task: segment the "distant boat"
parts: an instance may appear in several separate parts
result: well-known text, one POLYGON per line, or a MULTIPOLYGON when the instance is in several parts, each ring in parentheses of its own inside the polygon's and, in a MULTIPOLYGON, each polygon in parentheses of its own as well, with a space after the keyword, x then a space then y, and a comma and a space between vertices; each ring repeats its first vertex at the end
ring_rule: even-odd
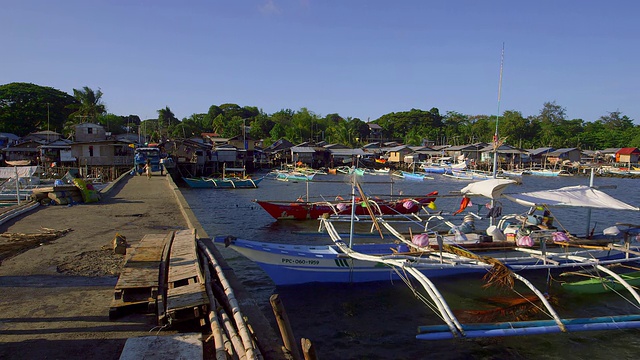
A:
POLYGON ((427 173, 433 173, 437 174, 450 173, 453 171, 461 171, 466 169, 467 165, 466 161, 461 162, 456 164, 450 162, 451 158, 449 157, 437 159, 429 163, 423 163, 418 167, 427 173))
POLYGON ((424 180, 433 180, 434 178, 429 176, 425 173, 426 174, 417 173, 413 173, 409 172, 401 171, 401 173, 404 179, 411 180, 423 181, 424 180))
POLYGON ((257 188, 259 183, 264 179, 262 178, 252 179, 246 176, 245 169, 243 168, 226 168, 226 165, 223 169, 222 177, 183 177, 183 180, 192 188, 203 188, 226 189, 257 188), (237 176, 227 176, 227 172, 237 173, 237 176))
POLYGON ((470 170, 455 170, 450 173, 441 174, 444 176, 452 178, 459 180, 466 180, 470 181, 477 180, 484 180, 493 178, 492 174, 486 172, 470 170))
POLYGON ((355 167, 344 166, 340 166, 336 168, 336 171, 341 173, 344 174, 351 174, 354 172, 355 168, 355 167))
POLYGON ((228 189, 251 188, 257 188, 259 183, 264 179, 262 178, 255 179, 247 178, 226 178, 204 177, 196 177, 192 178, 182 178, 191 188, 205 188, 228 189))
MULTIPOLYGON (((314 220, 319 218, 326 214, 331 215, 351 215, 351 201, 345 200, 309 202, 301 201, 273 201, 255 200, 259 205, 273 217, 278 220, 314 220)), ((423 197, 415 198, 407 198, 394 200, 369 198, 369 204, 375 214, 385 215, 413 214, 418 212, 424 207, 435 201, 438 192, 434 191, 423 197)), ((355 215, 368 215, 368 210, 364 206, 356 206, 355 211, 355 215)), ((359 204, 361 200, 356 201, 359 204)))
POLYGON ((636 167, 605 167, 601 168, 600 172, 604 174, 609 174, 626 176, 633 175, 640 175, 640 168, 636 167))
POLYGON ((276 180, 285 181, 312 181, 316 173, 306 173, 298 171, 290 171, 274 171, 276 180))
POLYGON ((514 178, 519 178, 523 176, 524 175, 530 175, 530 172, 527 170, 503 170, 500 174, 507 177, 514 178))
POLYGON ((418 167, 422 170, 427 173, 442 174, 446 172, 449 172, 451 168, 449 164, 445 163, 423 163, 418 167))
POLYGON ((572 174, 565 170, 555 169, 531 169, 530 171, 529 169, 529 174, 535 176, 543 176, 547 177, 564 176, 572 176, 572 174))
POLYGON ((355 168, 353 172, 357 175, 360 176, 364 176, 365 172, 365 169, 361 168, 355 168))
POLYGON ((473 175, 471 173, 463 172, 453 172, 449 173, 444 173, 440 175, 450 178, 452 178, 458 180, 473 181, 474 179, 473 175))
POLYGON ((390 171, 390 168, 386 167, 385 168, 379 169, 374 169, 372 173, 375 175, 389 175, 390 171))

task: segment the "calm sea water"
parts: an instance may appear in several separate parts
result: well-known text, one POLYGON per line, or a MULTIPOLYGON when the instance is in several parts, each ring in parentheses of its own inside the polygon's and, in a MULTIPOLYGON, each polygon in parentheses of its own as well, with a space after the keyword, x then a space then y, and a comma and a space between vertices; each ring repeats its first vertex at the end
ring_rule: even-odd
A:
MULTIPOLYGON (((606 359, 613 358, 636 359, 640 350, 640 330, 541 335, 522 337, 433 341, 415 340, 419 325, 443 324, 436 314, 414 296, 410 289, 402 282, 366 284, 313 285, 278 287, 253 263, 231 249, 220 250, 245 286, 252 291, 267 315, 272 314, 268 297, 277 292, 283 301, 295 335, 312 340, 320 359, 606 359)), ((334 199, 338 194, 347 199, 351 191, 348 177, 327 175, 315 177, 319 182, 299 183, 264 180, 259 189, 234 190, 182 189, 184 195, 202 225, 210 236, 225 235, 270 242, 319 244, 330 243, 329 236, 317 233, 318 221, 276 221, 252 200, 294 200, 299 197, 334 199)), ((516 307, 504 308, 503 299, 518 298, 514 293, 483 288, 481 278, 442 278, 434 281, 461 321, 475 322, 504 320, 516 314, 526 315, 524 308, 516 307)), ((560 290, 557 281, 547 288, 545 276, 529 278, 542 289, 548 291, 557 311, 565 318, 629 314, 640 314, 640 309, 632 302, 613 294, 590 296, 570 296, 560 290)), ((441 195, 459 190, 468 183, 434 175, 436 179, 419 182, 394 179, 388 176, 365 176, 363 187, 368 194, 421 195, 437 189, 441 195)), ((640 206, 639 179, 595 178, 595 185, 616 187, 603 189, 606 193, 633 205, 640 206)), ((514 185, 506 192, 520 192, 590 184, 586 176, 551 178, 525 177, 522 185, 514 185)), ((612 212, 593 210, 591 216, 596 233, 615 222, 640 223, 640 214, 632 212, 612 212)), ((555 219, 575 234, 586 233, 586 210, 554 210, 555 219)), ((436 201, 438 210, 451 211, 457 210, 461 197, 441 198, 436 201)), ((503 213, 523 213, 527 208, 504 200, 503 213)), ((488 201, 473 198, 472 210, 484 206, 488 201)))

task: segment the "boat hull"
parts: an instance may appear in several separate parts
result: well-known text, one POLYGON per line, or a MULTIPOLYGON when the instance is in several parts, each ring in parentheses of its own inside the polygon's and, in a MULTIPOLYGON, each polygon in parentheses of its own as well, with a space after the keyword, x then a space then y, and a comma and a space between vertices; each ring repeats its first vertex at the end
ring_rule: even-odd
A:
MULTIPOLYGON (((219 236, 214 239, 215 243, 222 244, 238 252, 254 262, 279 286, 319 282, 320 283, 352 283, 373 282, 394 280, 401 278, 391 267, 382 263, 353 259, 342 253, 336 245, 294 245, 262 242, 236 238, 229 236, 219 236)), ((412 263, 411 266, 430 278, 454 276, 469 274, 485 274, 492 265, 475 262, 441 262, 437 257, 437 252, 434 252, 431 258, 426 254, 421 263, 412 263)), ((515 271, 526 271, 555 269, 559 271, 584 266, 560 257, 556 258, 559 264, 543 263, 537 258, 528 256, 516 250, 503 249, 498 251, 486 251, 481 254, 497 259, 515 271)), ((391 248, 396 249, 398 245, 391 243, 379 243, 375 244, 354 244, 352 250, 363 254, 395 256, 402 258, 403 254, 394 255, 391 248)), ((624 256, 620 253, 614 254, 608 251, 589 251, 588 253, 602 263, 619 262, 624 256)), ((557 248, 557 252, 566 254, 565 249, 557 248)), ((550 248, 548 254, 553 254, 550 248)))
MULTIPOLYGON (((295 202, 287 203, 256 200, 259 205, 273 217, 278 220, 314 220, 320 218, 325 214, 332 215, 351 215, 351 201, 331 202, 295 202)), ((423 207, 434 201, 438 192, 434 191, 423 198, 396 200, 398 201, 381 201, 371 205, 374 214, 390 215, 407 214, 417 213, 423 207)), ((363 206, 356 206, 355 215, 369 215, 368 210, 363 206)))
POLYGON ((565 176, 573 176, 565 170, 552 170, 546 169, 544 170, 529 170, 526 174, 534 176, 550 177, 565 176))
POLYGON ((402 171, 401 173, 405 179, 410 180, 421 181, 429 179, 429 180, 433 179, 433 178, 426 175, 426 173, 424 174, 414 173, 406 172, 402 171))
MULTIPOLYGON (((400 279, 392 268, 384 264, 352 259, 341 253, 339 249, 333 245, 308 246, 302 245, 273 244, 241 239, 228 240, 228 237, 219 236, 214 239, 215 243, 223 244, 227 241, 227 246, 255 262, 272 280, 278 286, 296 285, 308 283, 355 283, 387 281, 400 279)), ((397 245, 391 244, 368 244, 366 245, 354 245, 354 249, 368 253, 390 253, 389 247, 397 245)), ((434 275, 442 276, 463 274, 467 272, 477 272, 477 269, 447 269, 446 266, 434 268, 434 275)))
POLYGON ((440 167, 424 167, 421 169, 425 171, 424 172, 431 174, 443 174, 448 171, 448 168, 440 167))
POLYGON ((308 174, 300 172, 289 172, 277 171, 276 170, 275 175, 276 180, 285 181, 312 181, 314 177, 317 174, 313 173, 308 174))

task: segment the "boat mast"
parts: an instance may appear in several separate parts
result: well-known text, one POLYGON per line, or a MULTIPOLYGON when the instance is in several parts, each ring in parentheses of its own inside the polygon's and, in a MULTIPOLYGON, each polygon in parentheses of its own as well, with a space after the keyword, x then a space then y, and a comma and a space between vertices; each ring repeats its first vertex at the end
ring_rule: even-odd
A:
POLYGON ((499 146, 498 144, 499 140, 498 135, 498 126, 500 110, 501 90, 503 73, 504 51, 504 41, 502 49, 500 69, 498 93, 497 110, 495 128, 495 132, 493 138, 494 155, 493 158, 493 170, 492 177, 495 178, 497 177, 497 156, 498 152, 497 151, 499 146))
POLYGON ((352 248, 353 244, 354 229, 355 215, 355 208, 356 204, 355 197, 356 179, 356 176, 355 172, 351 174, 352 187, 351 200, 351 212, 350 225, 349 244, 349 248, 352 248))
MULTIPOLYGON (((497 178, 497 162, 499 142, 498 131, 498 123, 500 111, 501 90, 502 82, 503 69, 504 55, 504 41, 503 44, 501 55, 500 73, 499 80, 498 96, 497 109, 496 119, 495 132, 493 138, 493 167, 492 178, 497 178)), ((497 205, 492 197, 491 202, 491 208, 497 205)), ((494 225, 494 218, 490 216, 490 226, 494 225)))

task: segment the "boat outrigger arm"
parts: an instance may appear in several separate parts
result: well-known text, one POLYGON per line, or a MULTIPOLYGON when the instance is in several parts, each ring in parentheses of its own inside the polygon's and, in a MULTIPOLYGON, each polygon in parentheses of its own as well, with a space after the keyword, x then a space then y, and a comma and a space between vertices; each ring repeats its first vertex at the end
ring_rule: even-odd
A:
MULTIPOLYGON (((518 274, 511 272, 510 274, 518 280, 525 284, 528 288, 534 292, 544 305, 555 321, 558 326, 563 332, 566 331, 564 325, 558 315, 552 307, 542 292, 541 292, 531 283, 527 279, 523 277, 518 274)), ((415 248, 417 246, 414 244, 405 238, 405 237, 384 221, 380 222, 399 240, 407 245, 411 246, 415 248)), ((440 249, 444 248, 443 247, 440 239, 439 240, 440 249)), ((419 275, 426 277, 421 273, 418 271, 419 275)), ((442 258, 442 250, 440 253, 442 258)))
MULTIPOLYGON (((381 225, 385 226, 399 241, 413 248, 418 250, 419 256, 406 255, 396 255, 378 256, 359 253, 348 246, 341 238, 329 219, 321 219, 324 227, 334 243, 343 253, 354 259, 386 264, 393 268, 399 273, 407 273, 411 275, 419 282, 436 306, 441 317, 446 325, 419 326, 416 338, 422 340, 438 340, 462 337, 466 338, 479 337, 496 337, 584 331, 640 328, 640 315, 626 315, 590 318, 561 319, 547 300, 543 293, 525 278, 512 271, 509 275, 520 281, 533 291, 544 305, 552 319, 545 320, 467 324, 461 324, 455 316, 442 295, 428 277, 413 265, 428 262, 447 262, 445 258, 452 260, 454 255, 440 252, 440 255, 428 254, 431 250, 416 246, 383 220, 379 219, 381 225)), ((591 265, 610 275, 622 284, 633 296, 640 306, 640 297, 633 287, 618 275, 602 265, 598 260, 574 255, 563 254, 565 258, 587 265, 591 265)), ((533 256, 546 256, 543 252, 522 248, 515 248, 533 256)), ((469 264, 481 265, 479 260, 470 259, 469 264)), ((442 239, 438 241, 442 246, 442 239)), ((487 269, 491 266, 486 264, 487 269)))
POLYGON ((407 271, 417 279, 429 295, 434 302, 440 313, 448 328, 454 336, 464 336, 464 331, 462 326, 457 319, 434 284, 425 276, 417 270, 409 266, 404 266, 407 264, 404 260, 396 259, 387 259, 372 255, 363 254, 355 251, 348 246, 341 238, 332 223, 325 219, 321 219, 327 232, 338 248, 348 256, 355 259, 387 264, 395 268, 400 268, 407 271))

